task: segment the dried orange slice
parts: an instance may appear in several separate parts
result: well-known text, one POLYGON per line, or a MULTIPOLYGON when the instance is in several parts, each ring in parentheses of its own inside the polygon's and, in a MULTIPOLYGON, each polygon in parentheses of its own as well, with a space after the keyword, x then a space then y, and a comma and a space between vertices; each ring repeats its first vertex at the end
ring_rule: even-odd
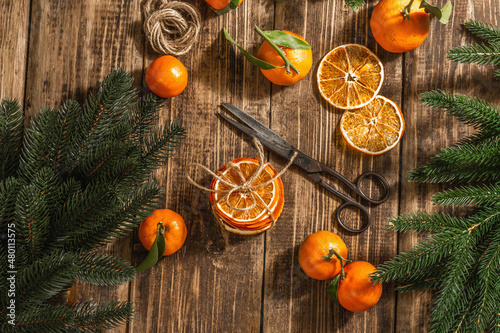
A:
MULTIPOLYGON (((273 222, 265 206, 266 204, 270 209, 276 222, 284 206, 284 191, 281 179, 277 178, 272 182, 264 187, 256 188, 252 190, 236 191, 230 194, 228 198, 229 204, 235 208, 244 209, 254 205, 253 195, 256 203, 254 208, 242 211, 233 209, 228 206, 224 198, 216 204, 215 211, 217 220, 226 230, 240 234, 253 234, 261 232, 270 228, 273 222), (263 201, 256 197, 257 193, 263 201)), ((252 177, 259 166, 259 159, 253 158, 238 158, 231 162, 240 168, 241 175, 233 168, 229 168, 227 164, 218 170, 222 178, 233 184, 242 184, 252 177)), ((278 174, 276 170, 270 165, 267 165, 260 175, 257 177, 251 185, 254 186, 266 183, 278 174)), ((227 191, 231 189, 229 185, 214 177, 209 188, 218 190, 227 191)), ((212 206, 223 195, 223 193, 211 192, 210 199, 212 206)))
POLYGON ((384 77, 383 65, 380 60, 374 53, 364 46, 356 44, 346 44, 338 47, 329 52, 321 61, 318 69, 317 80, 320 93, 327 101, 335 107, 342 109, 355 109, 366 105, 372 101, 378 93, 382 85, 384 77))
POLYGON ((377 96, 371 103, 361 108, 344 112, 340 122, 340 126, 341 132, 348 145, 361 152, 371 155, 379 155, 384 153, 395 147, 400 140, 403 134, 405 125, 403 116, 401 110, 394 102, 383 96, 377 96))

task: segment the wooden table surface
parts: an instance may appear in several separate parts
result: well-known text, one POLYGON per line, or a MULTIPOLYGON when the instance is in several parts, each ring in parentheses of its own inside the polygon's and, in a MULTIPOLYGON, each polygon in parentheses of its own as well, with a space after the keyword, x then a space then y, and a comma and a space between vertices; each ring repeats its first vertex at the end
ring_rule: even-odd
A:
MULTIPOLYGON (((407 172, 468 133, 469 129, 439 110, 421 106, 418 94, 433 89, 470 94, 499 104, 499 83, 494 81, 491 67, 456 64, 445 59, 448 48, 474 41, 462 25, 471 18, 499 25, 500 0, 453 1, 454 11, 448 25, 442 25, 433 19, 428 39, 417 49, 402 55, 388 53, 379 47, 370 32, 369 19, 376 0, 355 12, 345 7, 343 0, 245 0, 238 9, 224 16, 218 16, 201 0, 190 0, 201 12, 202 26, 199 38, 190 52, 179 58, 189 70, 188 88, 179 96, 165 101, 161 114, 162 121, 181 118, 189 134, 180 148, 154 176, 166 190, 163 207, 180 212, 188 226, 188 238, 183 248, 176 254, 164 258, 152 269, 139 273, 131 283, 114 288, 99 288, 81 284, 77 286, 79 300, 133 300, 137 314, 132 322, 112 332, 424 332, 428 326, 432 293, 395 294, 392 284, 386 284, 380 302, 368 312, 353 313, 340 309, 325 292, 329 282, 310 279, 301 271, 297 258, 299 245, 308 234, 325 229, 339 234, 347 244, 351 259, 368 261, 377 265, 414 245, 419 238, 414 235, 398 234, 384 227, 389 218, 400 213, 433 209, 429 198, 442 187, 408 183, 407 172), (222 232, 212 217, 207 195, 190 185, 185 179, 190 163, 201 162, 213 170, 236 157, 257 155, 247 139, 214 116, 221 102, 229 102, 241 107, 303 151, 354 180, 362 172, 371 170, 384 174, 393 190, 387 203, 369 208, 373 221, 368 231, 359 235, 347 233, 336 225, 333 214, 341 201, 317 186, 293 167, 282 177, 286 190, 284 211, 273 229, 257 236, 245 237, 222 232), (367 46, 379 56, 385 67, 385 79, 381 94, 400 104, 406 123, 405 135, 398 147, 381 156, 372 157, 359 154, 347 147, 340 134, 338 124, 342 112, 331 107, 319 95, 315 79, 318 62, 331 49, 344 43, 359 43, 367 46), (290 87, 273 86, 221 36, 223 27, 245 48, 256 52, 262 40, 253 30, 254 24, 266 30, 285 29, 303 35, 312 46, 314 67, 304 80, 290 87)), ((41 107, 58 107, 68 97, 82 102, 89 89, 117 66, 132 71, 137 89, 148 92, 143 79, 145 69, 158 56, 146 43, 142 29, 141 0, 0 0, 0 97, 18 98, 31 118, 41 107)), ((136 235, 130 235, 105 249, 137 265, 147 255, 136 235)), ((284 167, 284 160, 270 153, 269 159, 276 168, 284 167)), ((356 214, 348 214, 353 224, 358 223, 356 214)), ((210 179, 196 174, 206 184, 210 179)), ((444 5, 444 0, 433 0, 435 4, 444 5)))

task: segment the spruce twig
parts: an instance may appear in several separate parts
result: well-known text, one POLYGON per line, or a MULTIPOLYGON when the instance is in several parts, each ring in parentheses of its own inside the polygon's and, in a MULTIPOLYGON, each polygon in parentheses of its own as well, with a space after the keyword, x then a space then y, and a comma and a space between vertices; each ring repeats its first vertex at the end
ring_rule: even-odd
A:
MULTIPOLYGON (((498 300, 500 294, 500 108, 477 98, 448 94, 441 91, 431 91, 422 95, 423 103, 429 106, 442 108, 461 121, 473 127, 477 131, 454 146, 444 149, 425 164, 415 169, 410 175, 410 180, 422 182, 460 182, 465 183, 483 181, 483 184, 465 184, 434 195, 433 203, 438 205, 473 206, 475 211, 467 216, 457 217, 439 213, 412 213, 393 218, 389 223, 390 228, 400 231, 426 232, 431 234, 407 253, 402 253, 378 267, 372 276, 374 281, 384 282, 393 280, 397 281, 397 289, 403 292, 431 288, 436 290, 436 298, 431 313, 430 332, 497 332, 500 328, 500 306, 498 300)), ((465 26, 474 34, 490 43, 479 46, 464 46, 450 51, 451 58, 462 61, 490 64, 500 64, 500 56, 479 54, 484 51, 500 51, 500 30, 492 25, 470 20, 465 26)))
POLYGON ((365 4, 365 1, 363 0, 345 0, 346 5, 350 7, 351 9, 356 10, 358 9, 365 4))
POLYGON ((138 92, 132 88, 132 76, 124 70, 114 70, 90 95, 82 108, 76 101, 67 101, 58 109, 44 109, 32 119, 28 128, 24 129, 24 115, 17 101, 3 100, 0 104, 0 143, 4 148, 0 154, 0 231, 2 235, 16 234, 16 260, 8 259, 9 242, 0 242, 0 280, 7 281, 7 271, 16 271, 16 327, 8 324, 7 307, 10 302, 7 283, 0 283, 0 314, 2 331, 31 332, 99 332, 127 322, 133 315, 132 304, 128 302, 80 303, 75 306, 53 305, 56 296, 65 292, 75 280, 100 285, 115 285, 132 280, 136 271, 129 263, 112 255, 96 254, 95 248, 123 236, 156 208, 163 191, 156 182, 149 181, 153 170, 161 165, 173 152, 185 135, 184 128, 177 120, 164 127, 156 125, 161 102, 155 97, 145 96, 134 102, 138 92))
MULTIPOLYGON (((488 65, 490 64, 495 66, 500 64, 500 31, 499 27, 489 24, 473 20, 471 20, 465 23, 465 26, 470 32, 486 42, 487 43, 479 43, 472 45, 459 46, 448 50, 448 58, 451 60, 463 63, 474 63, 488 65)), ((495 77, 500 78, 500 70, 495 71, 495 77)))

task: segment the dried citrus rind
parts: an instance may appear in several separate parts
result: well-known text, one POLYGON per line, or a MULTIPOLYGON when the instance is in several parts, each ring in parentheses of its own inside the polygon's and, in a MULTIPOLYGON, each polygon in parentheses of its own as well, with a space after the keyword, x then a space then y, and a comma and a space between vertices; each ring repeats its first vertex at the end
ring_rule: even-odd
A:
POLYGON ((338 108, 349 110, 359 108, 368 104, 376 97, 382 85, 384 76, 383 66, 380 60, 374 53, 364 46, 357 44, 346 44, 338 47, 329 52, 321 61, 318 69, 317 78, 318 86, 320 93, 329 103, 338 108))
MULTIPOLYGON (((253 234, 265 231, 271 227, 273 223, 273 219, 269 216, 269 212, 264 205, 267 205, 272 213, 275 222, 277 220, 284 206, 284 194, 283 185, 279 177, 272 182, 262 187, 253 189, 256 205, 252 209, 241 211, 230 208, 227 204, 225 198, 219 201, 215 207, 216 219, 226 230, 240 234, 253 234), (255 197, 257 193, 263 201, 255 197)), ((254 158, 240 158, 232 161, 233 164, 238 166, 241 172, 241 176, 234 168, 228 168, 226 164, 218 171, 222 178, 234 184, 240 184, 248 180, 255 172, 259 166, 259 160, 254 158)), ((254 205, 251 195, 248 191, 235 191, 229 195, 228 200, 230 205, 236 208, 243 209, 254 205)), ((252 186, 263 184, 269 181, 278 174, 271 165, 267 165, 261 174, 253 181, 252 186)), ((226 191, 231 189, 231 187, 215 177, 212 181, 210 188, 213 189, 226 191)), ((210 200, 213 206, 222 194, 216 192, 210 194, 210 200)))
POLYGON ((365 106, 358 109, 345 111, 340 121, 340 127, 342 135, 349 146, 363 153, 371 155, 379 155, 384 153, 395 147, 400 140, 403 134, 405 125, 403 116, 401 110, 393 101, 382 96, 377 96, 374 100, 365 106))

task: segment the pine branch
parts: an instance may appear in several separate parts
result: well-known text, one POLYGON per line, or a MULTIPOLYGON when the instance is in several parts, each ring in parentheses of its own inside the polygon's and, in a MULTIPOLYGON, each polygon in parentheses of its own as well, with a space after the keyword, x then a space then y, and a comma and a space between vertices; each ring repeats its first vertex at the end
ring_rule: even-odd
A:
POLYGON ((493 209, 485 209, 467 218, 468 227, 461 230, 451 229, 447 229, 431 236, 417 245, 409 251, 398 255, 392 259, 379 266, 372 275, 372 280, 378 282, 386 282, 391 280, 410 279, 417 276, 417 272, 429 267, 437 265, 445 258, 456 251, 456 247, 468 242, 472 244, 480 240, 482 235, 496 223, 500 221, 500 212, 493 209))
POLYGON ((403 293, 406 292, 410 292, 418 290, 425 290, 436 289, 440 287, 443 281, 447 277, 443 273, 444 262, 442 262, 434 266, 427 267, 424 269, 416 271, 411 278, 404 278, 400 279, 396 285, 395 291, 396 290, 403 293))
MULTIPOLYGON (((99 184, 87 187, 85 191, 75 193, 69 197, 63 206, 58 207, 58 211, 56 211, 53 223, 53 229, 55 233, 54 244, 55 248, 65 248, 65 245, 69 243, 71 239, 99 227, 105 219, 113 216, 113 212, 120 203, 116 195, 114 190, 99 184)), ((74 247, 67 250, 76 250, 74 247)))
POLYGON ((153 168, 157 168, 163 164, 164 160, 170 157, 174 149, 178 147, 182 139, 185 139, 186 133, 180 121, 174 120, 169 125, 159 129, 146 138, 146 145, 142 159, 145 164, 149 165, 153 168))
POLYGON ((360 8, 361 6, 365 4, 365 1, 363 0, 345 0, 346 5, 350 7, 351 9, 356 10, 360 8))
POLYGON ((442 213, 431 213, 419 212, 417 213, 408 213, 392 218, 388 223, 389 230, 390 229, 403 232, 413 231, 418 233, 425 232, 430 232, 434 233, 444 231, 451 229, 456 230, 464 230, 472 225, 468 219, 455 217, 442 213))
POLYGON ((465 63, 475 63, 483 65, 500 65, 500 45, 494 44, 487 45, 483 43, 472 45, 460 46, 453 48, 448 51, 448 59, 458 62, 465 63))
POLYGON ((496 139, 477 144, 465 144, 461 146, 454 146, 443 149, 428 162, 412 171, 409 177, 411 181, 424 182, 443 182, 464 181, 468 182, 500 179, 500 140, 496 139))
POLYGON ((50 157, 55 150, 54 136, 47 136, 46 133, 56 133, 57 116, 57 110, 42 110, 30 121, 30 127, 26 129, 24 143, 20 155, 20 161, 18 174, 26 183, 30 183, 31 177, 44 167, 52 167, 50 157))
POLYGON ((461 325, 462 321, 449 314, 452 313, 467 313, 475 293, 470 289, 470 285, 468 279, 471 274, 478 256, 475 252, 476 247, 481 238, 479 237, 463 237, 457 242, 456 247, 442 272, 446 277, 440 286, 440 290, 434 304, 431 312, 432 318, 431 323, 430 332, 449 332, 454 327, 456 322, 458 322, 457 326, 461 325))
POLYGON ((75 233, 67 233, 65 237, 57 246, 68 250, 75 250, 79 249, 92 250, 96 247, 110 242, 122 237, 133 228, 138 226, 144 218, 150 215, 150 212, 157 208, 158 202, 163 192, 156 183, 152 182, 143 184, 134 189, 127 198, 123 198, 116 204, 116 208, 112 211, 113 215, 108 215, 109 217, 101 220, 99 224, 87 232, 75 233))
POLYGON ((442 108, 464 123, 473 127, 480 132, 473 142, 463 141, 458 144, 476 143, 484 141, 484 139, 500 135, 500 108, 475 97, 471 98, 460 94, 451 94, 440 91, 431 91, 421 94, 422 104, 433 107, 442 108))
POLYGON ((76 304, 75 309, 76 312, 75 321, 72 328, 73 329, 79 332, 99 333, 103 330, 107 330, 123 324, 131 320, 133 316, 134 312, 132 303, 128 302, 116 302, 113 301, 109 302, 105 302, 98 304, 92 302, 80 303, 76 304))
POLYGON ((480 22, 475 20, 471 20, 465 23, 465 27, 472 33, 478 37, 482 39, 491 43, 500 43, 500 28, 491 24, 480 22))
POLYGON ((112 255, 90 253, 80 258, 80 269, 77 274, 76 279, 80 281, 97 285, 116 285, 133 280, 135 273, 135 268, 128 262, 112 255))
POLYGON ((144 96, 140 98, 137 104, 132 108, 129 121, 131 125, 132 131, 132 137, 140 143, 143 144, 143 138, 151 133, 157 126, 159 118, 158 114, 162 106, 162 102, 159 98, 152 94, 144 96))
POLYGON ((52 136, 54 139, 54 153, 52 162, 55 168, 60 173, 61 177, 65 177, 69 171, 69 165, 72 164, 75 157, 71 153, 70 147, 78 144, 78 135, 78 121, 83 111, 79 103, 72 100, 66 100, 57 112, 57 118, 56 127, 52 136))
POLYGON ((436 204, 441 205, 464 206, 476 205, 481 206, 490 206, 497 205, 500 201, 500 184, 491 184, 493 185, 476 186, 460 187, 439 193, 433 196, 432 201, 436 204))
MULTIPOLYGON (((32 119, 29 129, 24 130, 22 113, 17 103, 5 100, 0 103, 0 145, 7 148, 0 153, 0 232, 2 237, 7 234, 7 226, 15 223, 16 245, 16 297, 17 319, 15 329, 21 332, 63 332, 72 331, 99 332, 130 320, 133 306, 129 303, 108 302, 103 304, 83 303, 73 307, 54 307, 55 298, 66 290, 75 279, 99 285, 114 285, 129 281, 134 277, 135 269, 129 263, 111 255, 94 254, 95 247, 108 243, 122 236, 136 226, 155 209, 163 192, 157 183, 148 181, 152 171, 163 163, 186 133, 179 122, 174 122, 164 128, 158 128, 157 124, 161 102, 155 97, 145 96, 135 103, 137 91, 131 88, 132 76, 121 69, 111 73, 88 98, 83 108, 75 101, 66 101, 59 110, 44 110, 32 119)), ((6 273, 9 266, 7 242, 0 242, 0 306, 1 331, 8 330, 13 326, 6 326, 8 297, 6 290, 6 273)))
POLYGON ((42 256, 45 251, 47 245, 48 237, 50 230, 50 210, 46 203, 43 195, 39 189, 34 185, 24 185, 21 189, 18 195, 15 206, 15 226, 18 249, 16 255, 16 265, 18 269, 27 264, 31 263, 42 256))
POLYGON ((34 305, 40 305, 45 301, 57 294, 63 289, 67 288, 74 280, 79 269, 78 262, 78 256, 74 254, 65 252, 58 251, 46 256, 23 269, 18 271, 16 278, 16 307, 20 307, 24 309, 30 308, 34 305))
POLYGON ((0 147, 3 147, 0 150, 0 181, 16 174, 19 163, 19 154, 22 144, 22 140, 24 129, 24 124, 23 113, 19 105, 17 100, 13 100, 3 99, 0 103, 0 147))
MULTIPOLYGON (((6 233, 7 224, 12 223, 14 220, 15 205, 17 198, 17 196, 22 186, 21 182, 16 178, 10 177, 0 181, 0 232, 5 235, 6 233)), ((4 245, 3 241, 0 245, 4 245)))
POLYGON ((15 326, 8 324, 6 320, 2 320, 0 331, 8 333, 12 332, 21 333, 32 333, 36 332, 53 333, 61 333, 68 332, 67 327, 74 321, 75 315, 74 311, 69 307, 61 305, 52 305, 46 304, 42 306, 33 306, 23 312, 19 312, 16 318, 15 326))
POLYGON ((78 120, 75 134, 72 141, 69 154, 71 158, 67 166, 70 174, 84 158, 85 154, 90 149, 96 145, 112 142, 114 131, 128 119, 128 111, 133 99, 137 96, 137 92, 131 88, 133 79, 130 73, 120 69, 112 72, 108 75, 100 85, 98 90, 90 95, 87 99, 83 109, 83 113, 78 120))
POLYGON ((498 297, 500 290, 500 274, 499 270, 500 266, 500 226, 489 235, 489 238, 481 249, 483 254, 479 261, 479 265, 477 270, 478 274, 476 281, 477 283, 477 300, 473 305, 472 316, 470 320, 470 325, 474 328, 470 331, 479 332, 484 332, 492 320, 491 313, 497 313, 496 309, 498 302, 498 297))

